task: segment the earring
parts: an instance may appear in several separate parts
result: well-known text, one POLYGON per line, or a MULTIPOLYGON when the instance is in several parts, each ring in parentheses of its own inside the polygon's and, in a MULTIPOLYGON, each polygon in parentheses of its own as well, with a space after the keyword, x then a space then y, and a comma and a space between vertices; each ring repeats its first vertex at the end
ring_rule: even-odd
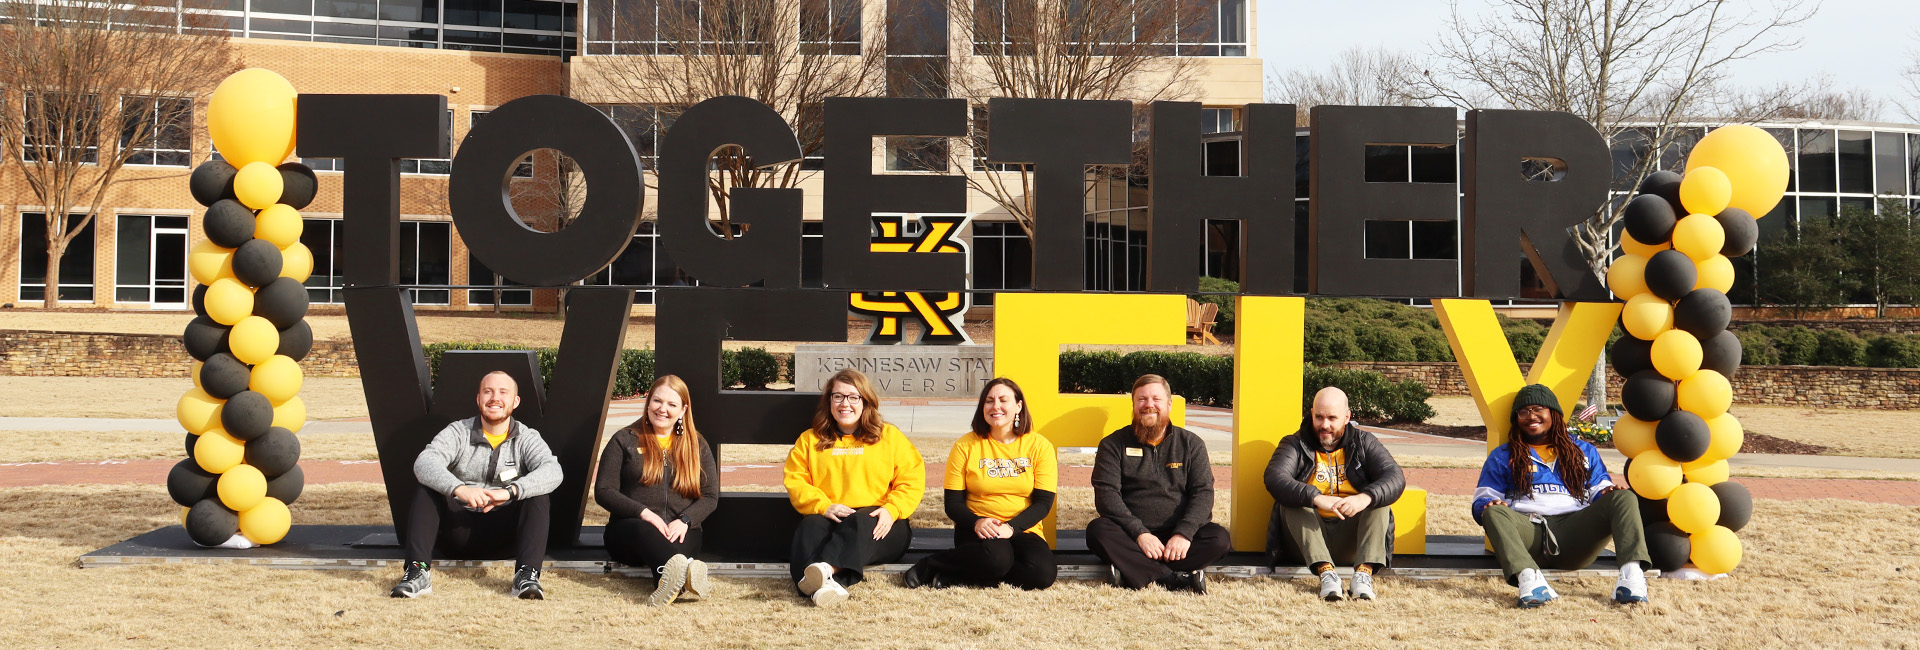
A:
POLYGON ((676 436, 682 434, 684 430, 684 418, 676 420, 674 428, 674 433, 676 436))

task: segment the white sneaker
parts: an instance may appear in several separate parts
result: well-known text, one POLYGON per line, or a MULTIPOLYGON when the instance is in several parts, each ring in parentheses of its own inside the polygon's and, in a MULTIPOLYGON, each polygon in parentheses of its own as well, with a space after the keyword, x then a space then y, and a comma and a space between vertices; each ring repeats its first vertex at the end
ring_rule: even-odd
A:
POLYGON ((685 555, 675 554, 665 564, 657 569, 657 582, 655 591, 649 596, 648 603, 653 606, 661 606, 672 603, 687 585, 687 575, 689 559, 685 555))
POLYGON ((1518 602, 1519 608, 1535 608, 1559 597, 1547 584, 1542 574, 1534 568, 1524 569, 1517 577, 1519 593, 1518 602))
POLYGON ((1345 594, 1345 590, 1340 577, 1336 570, 1329 569, 1320 575, 1321 585, 1319 595, 1329 602, 1342 600, 1345 594))
POLYGON ((689 561, 687 570, 686 593, 696 598, 705 599, 711 592, 711 585, 708 574, 708 568, 705 562, 696 559, 689 561))
POLYGON ((1372 575, 1366 572, 1356 571, 1352 580, 1351 595, 1354 600, 1375 600, 1376 596, 1373 587, 1372 575))
POLYGON ((1637 562, 1628 562, 1621 570, 1613 597, 1616 603, 1625 604, 1643 603, 1648 601, 1648 591, 1646 578, 1643 570, 1637 562))
POLYGON ((829 577, 820 588, 813 593, 811 597, 816 607, 829 607, 845 601, 849 594, 845 588, 829 577))
POLYGON ((812 596, 826 584, 832 583, 833 568, 830 564, 823 562, 817 562, 804 567, 803 576, 797 586, 804 595, 812 596))

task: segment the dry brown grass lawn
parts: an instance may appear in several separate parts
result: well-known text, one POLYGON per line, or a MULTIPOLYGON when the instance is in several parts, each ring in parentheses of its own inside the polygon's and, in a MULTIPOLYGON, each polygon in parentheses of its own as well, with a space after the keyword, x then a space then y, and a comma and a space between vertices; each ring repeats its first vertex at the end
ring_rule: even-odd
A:
MULTIPOLYGON (((851 603, 836 610, 814 610, 782 580, 719 579, 715 598, 656 611, 639 604, 653 584, 648 580, 560 571, 545 576, 551 599, 535 603, 506 599, 507 570, 436 570, 436 593, 423 601, 397 601, 384 596, 397 571, 292 571, 242 567, 183 565, 81 570, 74 567, 78 554, 175 521, 175 510, 159 486, 64 486, 12 490, 0 504, 0 555, 9 567, 0 580, 9 597, 0 605, 18 645, 41 647, 411 647, 540 646, 753 648, 824 647, 974 648, 991 647, 1281 647, 1304 644, 1332 647, 1916 647, 1915 607, 1920 607, 1920 510, 1838 501, 1757 503, 1755 523, 1742 533, 1747 558, 1733 578, 1709 583, 1654 582, 1651 605, 1623 609, 1606 601, 1611 579, 1561 580, 1562 601, 1536 611, 1513 610, 1511 588, 1491 578, 1414 581, 1385 576, 1379 583, 1383 601, 1322 604, 1305 580, 1215 580, 1205 599, 1156 591, 1126 592, 1093 582, 1066 580, 1043 593, 998 589, 905 590, 886 577, 857 586, 851 603)), ((342 484, 311 487, 294 509, 299 523, 381 523, 385 509, 378 485, 342 484)), ((1433 533, 1470 533, 1463 497, 1436 497, 1433 533)))
MULTIPOLYGON (((0 402, 0 417, 171 418, 175 417, 176 404, 181 396, 193 387, 190 378, 161 379, 71 377, 0 376, 0 393, 11 397, 0 402)), ((368 416, 362 389, 358 378, 306 377, 298 394, 308 409, 308 418, 317 420, 368 416)))
MULTIPOLYGON (((184 457, 184 432, 118 431, 107 432, 85 431, 0 431, 0 463, 62 461, 177 459, 184 457)), ((324 434, 300 433, 301 459, 319 461, 378 460, 372 436, 363 434, 324 434)))

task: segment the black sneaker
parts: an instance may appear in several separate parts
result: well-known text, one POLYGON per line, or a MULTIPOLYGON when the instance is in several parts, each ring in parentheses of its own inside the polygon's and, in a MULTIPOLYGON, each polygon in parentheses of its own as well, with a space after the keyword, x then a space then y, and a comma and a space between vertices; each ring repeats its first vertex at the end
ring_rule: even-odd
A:
POLYGON ((1189 591, 1203 596, 1206 592, 1205 574, 1203 570, 1195 570, 1193 571, 1175 571, 1171 572, 1157 581, 1162 586, 1171 591, 1189 591))
POLYGON ((947 586, 938 573, 927 560, 923 559, 915 564, 904 573, 904 586, 911 589, 923 586, 931 586, 937 589, 947 586))
POLYGON ((510 595, 517 598, 539 600, 544 599, 544 592, 539 582, 540 570, 532 567, 522 566, 516 570, 510 595))
POLYGON ((430 565, 425 562, 408 562, 405 566, 403 576, 389 594, 394 598, 412 598, 432 594, 432 589, 430 575, 430 565))

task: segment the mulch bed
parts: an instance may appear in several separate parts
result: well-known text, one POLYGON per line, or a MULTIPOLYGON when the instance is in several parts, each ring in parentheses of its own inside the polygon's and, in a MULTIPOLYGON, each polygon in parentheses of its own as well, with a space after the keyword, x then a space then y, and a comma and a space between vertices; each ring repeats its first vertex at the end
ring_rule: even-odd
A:
MULTIPOLYGON (((1753 453, 1811 455, 1819 455, 1828 452, 1828 447, 1798 442, 1746 430, 1740 453, 1753 453)), ((1432 424, 1421 422, 1398 422, 1383 420, 1358 420, 1361 424, 1447 437, 1481 441, 1486 441, 1486 426, 1453 426, 1432 424)), ((1596 444, 1600 448, 1612 448, 1611 442, 1596 444)))

